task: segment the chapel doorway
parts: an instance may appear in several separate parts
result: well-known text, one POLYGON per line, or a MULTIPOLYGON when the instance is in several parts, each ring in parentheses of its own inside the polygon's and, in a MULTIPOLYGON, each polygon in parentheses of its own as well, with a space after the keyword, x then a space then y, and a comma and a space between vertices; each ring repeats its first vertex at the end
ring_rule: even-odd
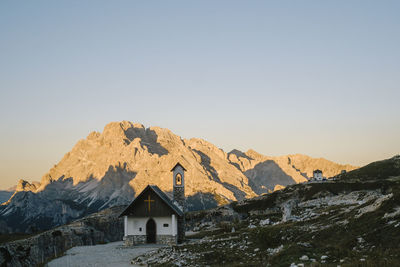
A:
POLYGON ((146 226, 146 231, 147 243, 156 243, 156 225, 155 221, 151 218, 147 221, 146 226))

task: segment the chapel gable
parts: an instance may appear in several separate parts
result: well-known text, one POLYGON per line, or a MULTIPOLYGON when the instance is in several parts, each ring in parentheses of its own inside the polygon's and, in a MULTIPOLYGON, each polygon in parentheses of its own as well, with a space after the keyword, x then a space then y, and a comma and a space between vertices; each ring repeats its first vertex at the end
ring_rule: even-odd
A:
POLYGON ((153 185, 148 185, 132 203, 126 209, 120 216, 141 217, 149 217, 170 216, 174 214, 178 216, 182 216, 183 214, 182 210, 173 203, 165 193, 160 190, 157 186, 153 185))

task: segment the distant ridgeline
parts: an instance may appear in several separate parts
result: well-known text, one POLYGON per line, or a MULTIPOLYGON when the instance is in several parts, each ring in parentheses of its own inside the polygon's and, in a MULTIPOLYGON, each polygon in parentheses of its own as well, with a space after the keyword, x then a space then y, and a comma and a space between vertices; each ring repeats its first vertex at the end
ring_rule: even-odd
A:
POLYGON ((156 184, 167 194, 172 192, 172 184, 169 174, 170 166, 179 161, 187 168, 185 193, 187 198, 187 210, 202 210, 235 201, 253 197, 279 189, 291 184, 306 182, 312 176, 313 170, 320 169, 327 178, 337 175, 343 170, 350 171, 358 167, 347 165, 340 165, 322 158, 312 158, 301 154, 276 157, 264 156, 252 150, 245 152, 234 150, 227 153, 207 141, 195 138, 183 139, 167 129, 156 127, 146 128, 142 125, 125 121, 108 123, 102 133, 92 132, 86 138, 81 140, 52 168, 42 178, 41 183, 31 184, 25 181, 21 181, 12 197, 0 206, 0 232, 33 232, 58 226, 109 207, 129 204, 131 200, 149 184, 156 184))

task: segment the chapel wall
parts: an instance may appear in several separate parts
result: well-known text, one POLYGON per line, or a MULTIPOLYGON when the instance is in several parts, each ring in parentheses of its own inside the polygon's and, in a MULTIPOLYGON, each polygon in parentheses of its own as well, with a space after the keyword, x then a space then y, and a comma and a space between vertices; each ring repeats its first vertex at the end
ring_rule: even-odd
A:
MULTIPOLYGON (((160 235, 170 235, 174 233, 177 234, 178 232, 177 226, 178 224, 177 216, 174 216, 175 223, 172 223, 172 216, 170 217, 153 217, 153 218, 156 223, 156 233, 160 235), (174 224, 175 228, 174 232, 172 228, 174 224), (168 225, 169 226, 164 226, 164 225, 168 225)), ((146 235, 146 224, 149 218, 128 217, 127 220, 127 235, 146 235), (141 227, 141 232, 140 230, 141 227)))
POLYGON ((127 235, 146 235, 146 224, 148 220, 148 218, 144 218, 128 217, 127 222, 127 235), (141 228, 141 232, 140 230, 141 228))
MULTIPOLYGON (((172 221, 172 217, 156 217, 152 219, 154 219, 156 223, 156 231, 157 235, 171 235, 173 234, 173 230, 172 228, 173 226, 172 221), (169 226, 164 226, 164 225, 168 225, 169 226)), ((177 225, 177 221, 175 216, 175 224, 174 222, 175 228, 177 225)), ((175 230, 175 233, 177 233, 177 227, 175 230)))

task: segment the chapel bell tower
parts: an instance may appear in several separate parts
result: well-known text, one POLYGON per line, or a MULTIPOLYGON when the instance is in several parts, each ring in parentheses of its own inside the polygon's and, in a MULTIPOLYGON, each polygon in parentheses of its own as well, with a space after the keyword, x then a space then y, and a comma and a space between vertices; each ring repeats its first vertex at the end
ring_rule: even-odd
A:
POLYGON ((185 212, 185 199, 184 184, 185 180, 184 173, 187 170, 179 163, 178 163, 172 168, 173 176, 173 200, 177 202, 178 206, 179 205, 183 212, 185 212))
POLYGON ((185 180, 184 173, 186 170, 179 162, 172 168, 173 176, 173 200, 179 207, 182 211, 183 212, 183 216, 179 218, 178 219, 178 234, 177 239, 178 243, 182 243, 184 241, 185 237, 185 215, 184 215, 186 210, 185 197, 184 186, 185 180))

